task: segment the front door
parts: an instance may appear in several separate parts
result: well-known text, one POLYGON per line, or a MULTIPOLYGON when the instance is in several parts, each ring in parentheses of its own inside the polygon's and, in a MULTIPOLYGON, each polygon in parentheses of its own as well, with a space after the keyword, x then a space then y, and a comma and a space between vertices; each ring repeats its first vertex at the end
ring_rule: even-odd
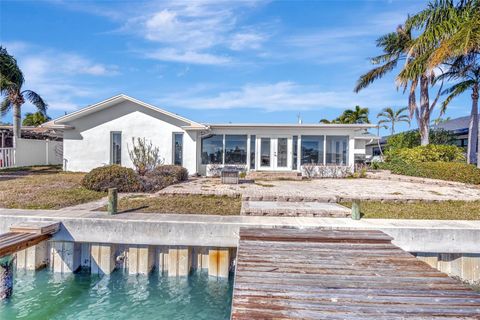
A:
POLYGON ((259 137, 259 148, 258 152, 259 156, 259 170, 291 170, 290 156, 289 158, 290 150, 289 141, 292 141, 287 137, 259 137))

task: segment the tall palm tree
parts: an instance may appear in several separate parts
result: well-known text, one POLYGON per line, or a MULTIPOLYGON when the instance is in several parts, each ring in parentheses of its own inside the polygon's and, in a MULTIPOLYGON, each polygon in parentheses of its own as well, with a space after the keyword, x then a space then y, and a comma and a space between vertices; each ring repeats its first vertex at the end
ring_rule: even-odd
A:
POLYGON ((404 107, 396 110, 390 107, 386 107, 376 116, 381 120, 377 121, 378 125, 385 124, 389 124, 391 133, 392 136, 395 132, 395 124, 399 122, 407 122, 410 126, 410 119, 406 112, 408 109, 408 107, 404 107))
POLYGON ((431 104, 429 97, 429 88, 435 76, 434 73, 427 72, 426 65, 427 61, 423 55, 414 55, 410 53, 411 48, 415 40, 412 35, 412 29, 404 26, 399 26, 395 32, 388 33, 377 40, 377 46, 383 50, 383 54, 373 58, 371 63, 377 66, 360 77, 354 89, 355 92, 358 92, 397 68, 400 62, 405 61, 405 65, 400 71, 397 77, 397 87, 401 87, 404 92, 409 88, 408 104, 411 118, 415 115, 418 125, 421 138, 421 144, 425 145, 429 143, 429 134, 430 118, 432 111, 436 104, 440 95, 440 90, 431 104), (418 86, 420 90, 420 106, 417 106, 416 99, 416 91, 418 86), (407 71, 405 66, 409 66, 407 71))
POLYGON ((5 97, 0 103, 0 113, 3 116, 11 110, 13 109, 13 133, 14 139, 21 137, 21 107, 25 102, 25 100, 29 100, 38 110, 40 112, 46 116, 47 105, 41 96, 32 90, 22 90, 25 80, 22 72, 18 66, 16 59, 7 52, 6 48, 0 46, 0 95, 5 97))
POLYGON ((368 116, 369 114, 369 109, 367 108, 363 108, 358 105, 352 110, 353 109, 348 109, 344 111, 342 115, 339 117, 340 123, 349 124, 353 124, 370 123, 368 116))
POLYGON ((444 113, 449 103, 456 97, 470 89, 472 102, 468 133, 467 162, 470 163, 478 163, 476 153, 476 148, 479 147, 479 127, 478 104, 480 89, 480 65, 475 62, 475 59, 472 54, 465 57, 460 57, 454 60, 447 72, 444 73, 441 77, 451 81, 456 81, 455 84, 443 91, 444 94, 448 94, 448 96, 442 104, 441 112, 444 113))

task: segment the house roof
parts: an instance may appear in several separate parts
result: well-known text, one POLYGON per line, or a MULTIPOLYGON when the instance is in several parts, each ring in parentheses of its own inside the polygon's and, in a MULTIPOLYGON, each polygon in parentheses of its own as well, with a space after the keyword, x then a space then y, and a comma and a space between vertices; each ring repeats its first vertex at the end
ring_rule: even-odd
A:
POLYGON ((210 128, 214 129, 233 128, 256 128, 260 127, 271 128, 341 128, 362 129, 375 128, 377 124, 326 124, 322 123, 308 124, 280 124, 258 123, 237 123, 239 124, 231 123, 224 124, 205 124, 210 128))
POLYGON ((124 94, 121 94, 86 107, 43 124, 42 127, 68 129, 73 129, 73 127, 68 125, 68 122, 107 108, 125 101, 129 101, 154 111, 168 116, 186 123, 187 125, 182 127, 183 129, 188 130, 190 129, 195 130, 201 130, 207 128, 201 124, 175 114, 131 97, 124 94))
POLYGON ((436 129, 443 129, 449 131, 451 131, 458 134, 467 133, 468 133, 469 124, 470 118, 470 116, 463 116, 465 117, 461 117, 445 121, 435 126, 436 129))

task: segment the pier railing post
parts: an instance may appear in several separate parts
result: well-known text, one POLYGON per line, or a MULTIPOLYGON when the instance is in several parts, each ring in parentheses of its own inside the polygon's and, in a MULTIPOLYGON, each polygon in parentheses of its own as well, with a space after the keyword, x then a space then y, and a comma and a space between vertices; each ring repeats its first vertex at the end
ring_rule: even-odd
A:
POLYGON ((117 214, 118 202, 118 193, 117 188, 109 188, 108 191, 108 213, 114 215, 112 214, 117 214))
POLYGON ((360 220, 361 216, 360 207, 360 200, 358 199, 353 199, 352 202, 352 208, 351 218, 354 220, 360 220))
POLYGON ((13 287, 13 267, 14 255, 8 255, 0 258, 0 301, 7 299, 12 295, 13 287))

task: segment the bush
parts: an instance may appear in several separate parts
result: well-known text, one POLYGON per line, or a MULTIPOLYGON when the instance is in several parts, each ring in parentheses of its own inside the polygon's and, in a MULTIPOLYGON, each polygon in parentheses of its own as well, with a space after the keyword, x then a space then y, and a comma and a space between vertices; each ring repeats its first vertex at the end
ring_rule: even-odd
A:
POLYGON ((151 142, 147 142, 146 138, 132 138, 132 150, 128 149, 129 156, 138 174, 142 176, 146 174, 148 171, 152 171, 156 167, 163 164, 163 159, 160 158, 160 152, 158 147, 154 146, 151 142))
POLYGON ((391 170, 392 173, 411 176, 436 179, 474 184, 480 184, 480 170, 473 165, 460 162, 419 162, 407 163, 403 161, 396 160, 388 163, 383 163, 379 164, 380 168, 391 170))
MULTIPOLYGON (((388 137, 387 141, 386 150, 389 150, 403 148, 412 148, 420 146, 421 142, 419 130, 411 130, 405 132, 399 133, 388 137)), ((455 142, 455 136, 452 132, 441 129, 432 129, 429 133, 429 139, 431 144, 438 145, 453 145, 455 142)))
POLYGON ((89 190, 100 191, 106 191, 110 188, 117 188, 119 192, 136 192, 142 190, 142 184, 137 174, 133 169, 122 167, 118 165, 109 165, 107 166, 99 167, 92 170, 87 174, 85 176, 82 181, 82 185, 89 190))
POLYGON ((188 171, 184 168, 180 166, 172 165, 161 165, 148 172, 142 177, 141 176, 142 186, 144 191, 157 191, 162 189, 168 186, 188 179, 188 171))
POLYGON ((436 162, 441 161, 446 162, 450 162, 454 161, 458 162, 465 161, 464 151, 460 148, 455 146, 447 145, 436 145, 431 144, 424 146, 420 146, 412 148, 405 148, 389 150, 386 154, 386 161, 401 161, 409 163, 418 162, 436 162))

